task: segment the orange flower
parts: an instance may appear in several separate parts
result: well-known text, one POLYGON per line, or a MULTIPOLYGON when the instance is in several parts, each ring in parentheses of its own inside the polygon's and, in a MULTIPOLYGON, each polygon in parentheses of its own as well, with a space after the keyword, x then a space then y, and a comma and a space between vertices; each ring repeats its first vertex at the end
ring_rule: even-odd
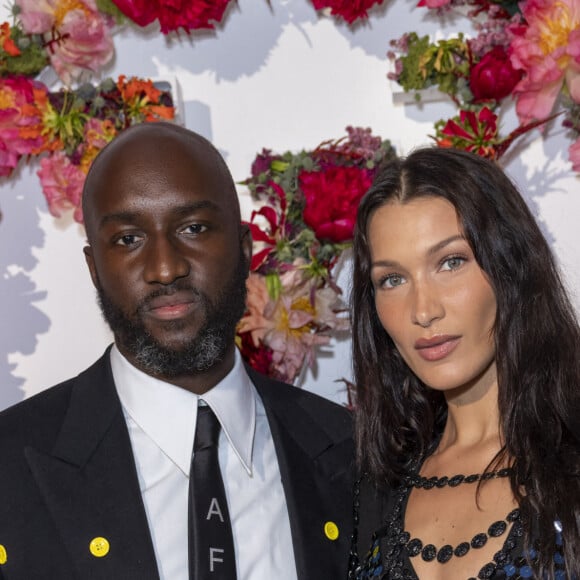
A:
POLYGON ((20 51, 12 39, 10 33, 10 28, 9 23, 5 22, 0 25, 0 48, 10 56, 18 56, 22 53, 20 51))
POLYGON ((138 122, 143 121, 149 122, 164 119, 170 120, 174 118, 174 108, 171 106, 166 106, 160 103, 160 98, 164 93, 153 85, 152 80, 143 80, 133 77, 127 81, 125 75, 120 75, 116 86, 120 91, 122 100, 127 105, 129 118, 138 122))

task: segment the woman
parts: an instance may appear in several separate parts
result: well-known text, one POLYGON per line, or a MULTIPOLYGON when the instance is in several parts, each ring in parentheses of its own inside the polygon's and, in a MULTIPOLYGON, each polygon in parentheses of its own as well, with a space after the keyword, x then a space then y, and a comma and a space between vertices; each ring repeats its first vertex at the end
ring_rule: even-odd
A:
POLYGON ((580 335, 576 317, 559 276, 551 252, 524 200, 497 164, 460 150, 427 148, 390 163, 380 173, 359 207, 354 245, 353 316, 353 359, 356 389, 356 429, 359 466, 364 474, 355 492, 355 529, 349 578, 427 578, 431 580, 477 578, 571 578, 580 573, 580 445, 577 419, 580 408, 580 335))

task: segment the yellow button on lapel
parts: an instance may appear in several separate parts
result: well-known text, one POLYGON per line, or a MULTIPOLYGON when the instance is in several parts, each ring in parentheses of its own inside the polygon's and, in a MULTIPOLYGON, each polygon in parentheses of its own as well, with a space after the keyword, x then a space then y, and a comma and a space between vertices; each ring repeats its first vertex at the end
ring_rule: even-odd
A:
POLYGON ((89 543, 89 549, 92 555, 98 558, 106 556, 109 552, 110 548, 110 545, 107 539, 103 537, 96 537, 89 543))
POLYGON ((327 538, 333 541, 337 539, 339 536, 339 531, 338 527, 334 522, 330 521, 329 521, 325 523, 324 528, 324 532, 327 538))
POLYGON ((7 552, 5 547, 1 544, 0 545, 0 565, 2 565, 6 563, 7 561, 7 552))

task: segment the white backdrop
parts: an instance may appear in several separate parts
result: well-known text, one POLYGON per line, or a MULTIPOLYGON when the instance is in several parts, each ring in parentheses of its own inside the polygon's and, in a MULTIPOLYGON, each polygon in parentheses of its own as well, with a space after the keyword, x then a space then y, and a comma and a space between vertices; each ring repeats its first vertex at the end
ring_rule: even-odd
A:
MULTIPOLYGON (((207 136, 223 154, 237 182, 247 177, 255 154, 265 146, 279 152, 314 147, 323 140, 342 136, 347 125, 371 127, 374 133, 391 140, 401 154, 426 143, 434 120, 455 114, 450 103, 393 104, 393 86, 386 78, 389 41, 410 30, 437 35, 449 35, 469 26, 460 16, 448 16, 444 25, 424 8, 415 8, 416 0, 391 0, 372 12, 368 23, 351 28, 328 17, 317 15, 308 0, 270 0, 239 0, 217 31, 166 39, 153 27, 146 31, 129 27, 115 35, 116 59, 105 75, 136 75, 158 79, 176 77, 182 90, 185 125, 207 136)), ((70 219, 55 219, 48 213, 36 174, 37 165, 21 167, 12 179, 0 182, 0 325, 0 409, 81 371, 98 357, 112 339, 100 316, 82 254, 84 230, 70 219)), ((524 192, 558 258, 579 311, 580 256, 578 218, 580 214, 580 179, 570 171, 566 150, 568 143, 561 128, 554 124, 544 140, 535 132, 506 156, 504 166, 524 192)), ((336 380, 351 376, 349 343, 346 339, 320 355, 316 369, 305 376, 304 387, 338 401, 345 401, 343 385, 336 380)), ((503 112, 506 133, 517 125, 512 108, 503 112)), ((251 210, 251 201, 241 185, 239 191, 245 217, 251 210)), ((344 269, 339 281, 348 288, 348 268, 344 269)))

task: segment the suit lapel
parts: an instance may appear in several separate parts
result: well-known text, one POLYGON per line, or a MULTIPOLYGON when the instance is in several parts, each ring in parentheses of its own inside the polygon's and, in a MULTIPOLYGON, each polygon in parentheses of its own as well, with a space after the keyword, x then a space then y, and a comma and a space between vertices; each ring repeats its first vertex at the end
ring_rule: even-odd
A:
POLYGON ((315 419, 307 405, 303 405, 300 397, 290 396, 286 386, 277 384, 251 371, 249 372, 264 403, 274 441, 289 513, 295 559, 299 580, 345 577, 351 529, 352 499, 351 466, 348 461, 352 453, 349 421, 344 421, 344 431, 340 437, 333 437, 315 419), (339 531, 339 539, 333 540, 326 535, 325 525, 329 522, 335 523, 339 531))
POLYGON ((44 500, 79 577, 83 579, 108 580, 115 577, 127 580, 159 580, 159 576, 126 425, 114 385, 107 352, 104 357, 77 378, 61 430, 51 455, 29 447, 25 450, 26 458, 44 500), (91 554, 90 544, 94 538, 105 538, 109 545, 109 552, 101 558, 91 554))

